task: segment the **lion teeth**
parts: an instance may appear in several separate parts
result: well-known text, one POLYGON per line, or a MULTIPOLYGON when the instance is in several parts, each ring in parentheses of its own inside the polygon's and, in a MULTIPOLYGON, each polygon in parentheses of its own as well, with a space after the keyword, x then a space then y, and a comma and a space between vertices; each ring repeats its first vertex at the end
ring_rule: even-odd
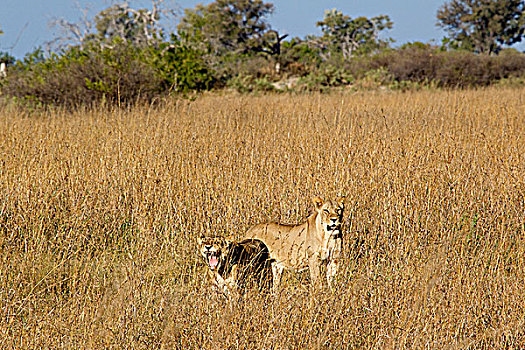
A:
POLYGON ((209 265, 212 269, 213 268, 217 267, 218 263, 218 258, 214 255, 210 255, 209 258, 209 265))

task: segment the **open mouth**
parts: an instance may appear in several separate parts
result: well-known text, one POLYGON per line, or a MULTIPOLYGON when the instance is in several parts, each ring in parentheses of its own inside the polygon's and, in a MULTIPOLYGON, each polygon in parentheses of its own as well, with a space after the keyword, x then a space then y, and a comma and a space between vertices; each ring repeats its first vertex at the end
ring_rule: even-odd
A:
POLYGON ((212 270, 218 267, 219 262, 218 258, 215 253, 209 253, 208 255, 207 253, 208 263, 209 266, 212 270))

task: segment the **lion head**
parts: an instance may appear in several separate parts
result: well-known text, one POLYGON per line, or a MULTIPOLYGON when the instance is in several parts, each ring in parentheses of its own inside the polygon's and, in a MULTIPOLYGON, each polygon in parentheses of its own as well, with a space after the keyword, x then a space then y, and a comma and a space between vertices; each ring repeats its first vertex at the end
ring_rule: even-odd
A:
POLYGON ((318 227, 322 227, 322 230, 325 235, 331 237, 338 237, 341 233, 341 228, 343 220, 344 201, 345 197, 341 197, 334 201, 331 200, 325 201, 318 197, 313 198, 314 209, 317 213, 317 217, 316 220, 318 227))
POLYGON ((199 245, 201 254, 205 260, 209 268, 213 271, 218 270, 224 262, 227 254, 228 248, 231 242, 228 240, 220 236, 201 236, 198 240, 199 245))

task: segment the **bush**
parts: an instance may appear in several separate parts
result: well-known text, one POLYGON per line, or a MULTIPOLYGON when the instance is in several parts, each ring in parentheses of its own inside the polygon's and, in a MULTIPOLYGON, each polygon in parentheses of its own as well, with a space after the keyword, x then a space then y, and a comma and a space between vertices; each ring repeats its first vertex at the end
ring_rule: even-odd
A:
POLYGON ((306 76, 320 66, 322 61, 320 57, 319 50, 310 47, 307 42, 298 38, 294 38, 291 40, 283 43, 279 60, 281 64, 281 70, 285 75, 300 76, 306 76))
POLYGON ((349 84, 355 79, 349 72, 344 69, 335 67, 331 65, 327 65, 313 71, 309 74, 299 80, 298 84, 300 90, 309 91, 324 91, 332 87, 344 86, 349 84))
POLYGON ((418 89, 425 86, 438 87, 459 87, 482 86, 498 83, 510 85, 521 85, 525 75, 525 55, 511 49, 503 50, 499 56, 479 55, 464 51, 443 51, 436 47, 419 43, 408 44, 398 49, 392 49, 370 56, 358 56, 348 60, 333 59, 322 62, 305 42, 295 41, 283 45, 282 55, 277 58, 261 54, 232 54, 221 57, 223 64, 219 70, 212 70, 198 51, 182 44, 176 36, 172 36, 171 41, 148 47, 138 48, 116 38, 109 47, 92 44, 81 47, 73 47, 45 58, 40 49, 28 55, 22 60, 10 65, 8 77, 0 82, 0 90, 3 95, 10 96, 22 101, 46 105, 75 106, 103 101, 128 104, 140 100, 152 101, 155 97, 169 93, 207 90, 217 87, 229 87, 241 92, 285 90, 312 91, 326 91, 334 87, 349 86, 359 89, 376 89, 382 87, 405 90, 418 89))
POLYGON ((256 76, 243 74, 240 74, 234 77, 233 77, 227 81, 227 87, 235 90, 240 93, 259 92, 278 91, 272 84, 272 82, 268 80, 268 78, 264 76, 257 78, 256 76))
POLYGON ((443 51, 428 44, 415 43, 405 45, 401 48, 386 50, 372 56, 357 56, 339 63, 330 61, 325 62, 315 68, 310 69, 309 73, 300 77, 298 89, 307 91, 318 90, 324 91, 334 87, 352 84, 356 89, 376 89, 380 87, 405 90, 421 88, 425 86, 438 87, 461 87, 484 86, 497 83, 503 79, 509 84, 517 85, 525 75, 525 55, 515 50, 505 50, 498 56, 479 55, 465 51, 443 51))
POLYGON ((181 92, 209 90, 216 84, 217 80, 213 72, 202 60, 200 53, 182 44, 173 36, 171 43, 162 43, 159 48, 150 48, 149 52, 151 56, 151 64, 155 67, 157 75, 162 79, 161 88, 164 90, 172 90, 181 92))
POLYGON ((37 50, 16 63, 2 87, 2 92, 7 95, 26 102, 48 105, 59 105, 70 107, 102 101, 128 104, 141 100, 151 101, 155 97, 173 91, 186 92, 192 90, 203 90, 211 88, 214 82, 213 76, 195 52, 175 42, 161 44, 159 48, 138 48, 116 39, 112 44, 111 48, 92 45, 83 48, 75 47, 46 58, 41 50, 37 50))
POLYGON ((151 99, 153 95, 159 93, 160 81, 152 67, 148 66, 141 58, 138 50, 123 43, 115 43, 115 47, 101 49, 94 46, 84 49, 76 47, 70 49, 61 55, 53 54, 48 58, 44 58, 41 51, 36 51, 29 55, 22 61, 17 62, 11 71, 3 87, 3 92, 8 95, 24 101, 31 101, 47 105, 50 104, 71 107, 103 100, 111 102, 129 103, 139 99, 151 99))
POLYGON ((400 81, 409 81, 422 82, 426 80, 431 80, 435 77, 435 73, 440 65, 439 57, 436 54, 435 50, 412 46, 404 49, 387 51, 372 58, 371 67, 372 69, 386 68, 395 80, 400 81))
POLYGON ((404 49, 387 51, 372 58, 368 69, 386 68, 396 81, 409 81, 422 83, 435 81, 438 86, 450 87, 484 86, 494 83, 503 78, 525 76, 525 55, 511 52, 505 55, 495 56, 478 55, 467 51, 455 51, 445 52, 429 47, 422 47, 412 46, 404 49))

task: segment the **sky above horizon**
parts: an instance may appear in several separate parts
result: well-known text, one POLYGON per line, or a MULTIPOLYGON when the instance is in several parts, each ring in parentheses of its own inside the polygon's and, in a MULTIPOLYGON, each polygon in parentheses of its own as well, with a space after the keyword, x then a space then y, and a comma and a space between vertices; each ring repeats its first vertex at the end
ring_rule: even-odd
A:
MULTIPOLYGON (((394 47, 412 41, 430 42, 439 44, 446 33, 436 26, 436 11, 446 1, 442 0, 406 0, 402 2, 383 0, 370 0, 366 1, 348 0, 321 1, 315 0, 265 0, 274 4, 274 12, 268 19, 269 23, 282 34, 303 38, 307 35, 320 33, 315 23, 322 19, 325 11, 334 8, 353 18, 361 16, 372 17, 383 14, 389 15, 394 24, 393 28, 385 32, 383 36, 395 39, 394 47)), ((0 27, 4 33, 0 38, 0 51, 6 51, 17 58, 22 58, 25 54, 45 45, 58 35, 58 31, 48 25, 55 19, 62 18, 70 22, 80 22, 83 16, 83 9, 88 9, 88 18, 93 18, 95 14, 116 2, 109 0, 79 0, 75 1, 55 0, 2 0, 0 11, 0 27)), ((199 3, 207 4, 212 1, 177 0, 165 0, 164 4, 171 8, 177 8, 180 15, 183 8, 193 8, 199 3)), ((151 1, 131 1, 132 8, 151 8, 151 1)), ((525 50, 525 42, 512 46, 522 51, 525 50)), ((173 27, 177 23, 170 23, 173 27)))

